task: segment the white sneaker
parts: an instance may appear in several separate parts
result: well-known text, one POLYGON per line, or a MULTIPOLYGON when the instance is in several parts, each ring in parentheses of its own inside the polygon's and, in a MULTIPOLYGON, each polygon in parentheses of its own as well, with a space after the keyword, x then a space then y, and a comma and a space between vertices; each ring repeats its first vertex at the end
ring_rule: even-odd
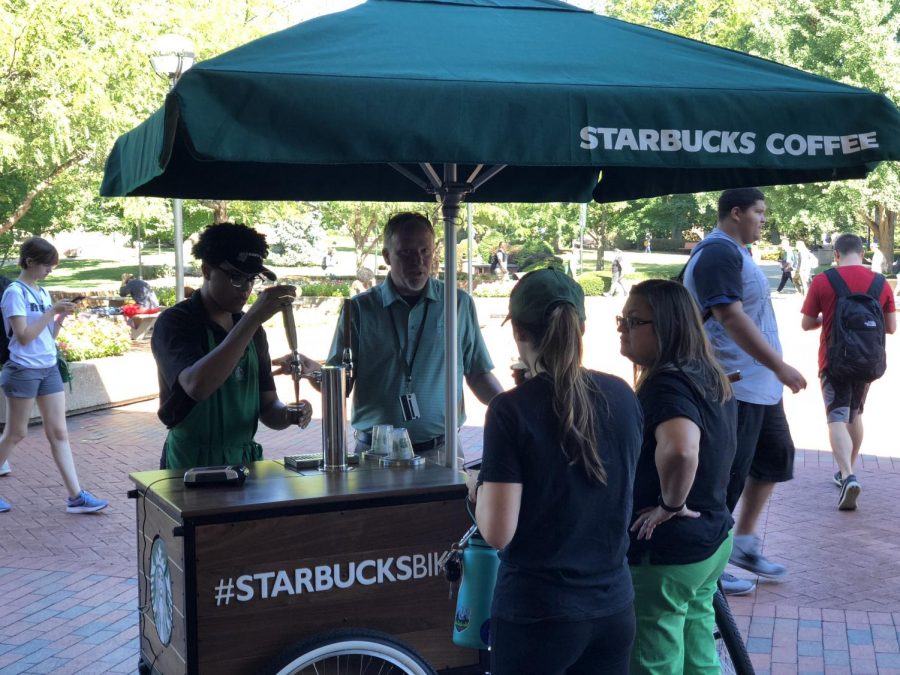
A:
POLYGON ((720 577, 719 582, 724 594, 730 596, 739 596, 746 595, 753 592, 756 588, 756 583, 750 580, 741 579, 728 573, 723 572, 720 577))
POLYGON ((8 461, 5 461, 0 467, 0 476, 8 475, 11 471, 11 467, 8 461))
POLYGON ((759 551, 759 539, 752 535, 742 542, 740 538, 735 535, 733 547, 729 562, 736 566, 765 578, 775 581, 781 580, 786 574, 786 569, 784 565, 770 561, 759 551))

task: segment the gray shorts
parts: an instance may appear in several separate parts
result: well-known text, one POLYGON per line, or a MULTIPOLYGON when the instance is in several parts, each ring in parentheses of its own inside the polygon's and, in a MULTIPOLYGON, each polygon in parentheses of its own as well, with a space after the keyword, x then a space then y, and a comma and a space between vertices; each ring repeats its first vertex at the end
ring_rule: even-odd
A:
POLYGON ((51 395, 64 391, 64 386, 58 368, 56 364, 46 368, 27 368, 9 360, 2 368, 0 372, 0 386, 6 396, 10 398, 33 399, 39 396, 51 395))

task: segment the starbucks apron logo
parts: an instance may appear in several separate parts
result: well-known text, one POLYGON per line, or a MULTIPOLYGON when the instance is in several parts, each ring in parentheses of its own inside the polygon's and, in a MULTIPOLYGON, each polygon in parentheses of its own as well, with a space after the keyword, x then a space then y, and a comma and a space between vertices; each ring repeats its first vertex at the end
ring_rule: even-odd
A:
POLYGON ((236 382, 242 382, 246 380, 248 376, 249 362, 249 353, 250 349, 249 346, 236 365, 231 376, 236 382))

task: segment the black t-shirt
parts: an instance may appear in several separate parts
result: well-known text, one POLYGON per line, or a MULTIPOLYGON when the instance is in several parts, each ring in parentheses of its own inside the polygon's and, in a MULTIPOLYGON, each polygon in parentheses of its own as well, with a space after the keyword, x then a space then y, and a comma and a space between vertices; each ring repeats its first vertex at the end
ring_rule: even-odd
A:
MULTIPOLYGON (((160 396, 159 419, 170 429, 185 418, 197 402, 185 393, 178 380, 181 371, 197 362, 209 352, 207 328, 212 331, 215 344, 219 344, 228 334, 221 326, 210 320, 202 303, 201 292, 197 291, 189 298, 162 312, 155 325, 151 340, 151 348, 157 364, 160 396)), ((259 327, 253 338, 259 364, 259 393, 276 390, 266 336, 263 329, 259 327)), ((233 315, 234 322, 239 321, 243 313, 233 315)))
POLYGON ((551 380, 542 374, 492 399, 485 421, 483 462, 480 476, 484 481, 523 483, 522 502, 516 531, 510 544, 499 553, 501 561, 493 602, 493 615, 511 621, 526 623, 542 620, 582 620, 612 615, 629 606, 634 596, 626 559, 632 487, 641 438, 641 409, 632 391, 622 380, 602 373, 591 374, 605 401, 597 400, 596 415, 600 454, 608 476, 607 486, 589 480, 583 468, 569 464, 558 442, 558 421, 552 411, 551 380))
POLYGON ((693 386, 685 373, 673 370, 656 374, 639 389, 638 396, 644 412, 644 427, 643 442, 634 485, 634 510, 632 522, 641 508, 657 505, 660 492, 660 484, 655 461, 656 440, 655 435, 657 425, 677 417, 687 418, 699 427, 701 434, 697 472, 686 502, 689 509, 700 512, 700 518, 672 518, 656 528, 650 540, 638 541, 633 532, 628 556, 630 564, 640 564, 648 553, 650 564, 688 564, 702 561, 714 553, 725 539, 734 522, 726 505, 726 490, 736 447, 737 406, 734 399, 721 403, 710 400, 706 391, 693 386))

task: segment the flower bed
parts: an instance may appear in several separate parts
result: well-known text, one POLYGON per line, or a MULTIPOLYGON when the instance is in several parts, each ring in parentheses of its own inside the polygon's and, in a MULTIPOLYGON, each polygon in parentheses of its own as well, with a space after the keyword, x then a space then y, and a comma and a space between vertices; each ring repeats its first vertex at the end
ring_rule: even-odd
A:
POLYGON ((130 329, 124 322, 114 321, 107 317, 81 314, 67 319, 57 339, 57 344, 65 359, 70 362, 75 362, 89 359, 121 355, 129 351, 131 346, 130 329))

